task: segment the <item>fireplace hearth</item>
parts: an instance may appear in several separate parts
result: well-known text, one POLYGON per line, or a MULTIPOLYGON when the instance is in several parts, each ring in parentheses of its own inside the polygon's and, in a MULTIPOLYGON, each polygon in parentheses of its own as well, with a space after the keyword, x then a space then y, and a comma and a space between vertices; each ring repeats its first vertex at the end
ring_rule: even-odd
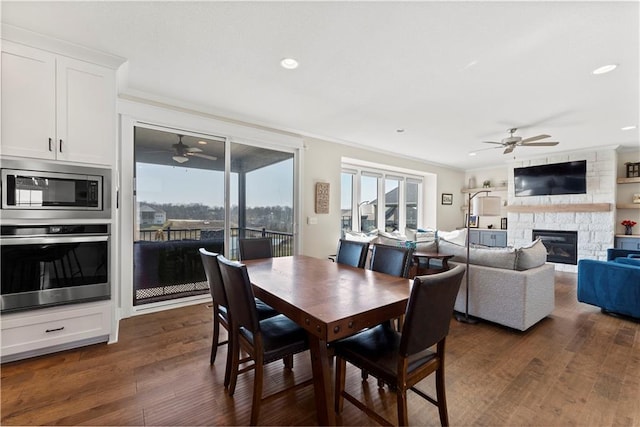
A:
POLYGON ((532 236, 533 240, 540 238, 547 250, 547 262, 576 265, 577 263, 577 231, 542 230, 533 230, 532 236))

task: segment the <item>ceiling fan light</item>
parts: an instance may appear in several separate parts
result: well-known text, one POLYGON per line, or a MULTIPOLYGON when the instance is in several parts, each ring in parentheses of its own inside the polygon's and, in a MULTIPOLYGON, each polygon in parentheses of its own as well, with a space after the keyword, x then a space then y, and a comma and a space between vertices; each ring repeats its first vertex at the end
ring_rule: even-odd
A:
POLYGON ((187 162, 189 159, 185 156, 176 155, 172 157, 173 160, 177 162, 182 164, 183 163, 187 162))

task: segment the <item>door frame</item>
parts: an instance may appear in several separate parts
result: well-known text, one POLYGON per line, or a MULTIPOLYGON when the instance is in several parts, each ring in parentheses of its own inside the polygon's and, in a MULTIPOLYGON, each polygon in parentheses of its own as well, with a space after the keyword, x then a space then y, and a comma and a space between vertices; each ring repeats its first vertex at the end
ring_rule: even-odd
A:
MULTIPOLYGON (((133 306, 133 244, 135 220, 134 192, 135 188, 134 175, 134 126, 142 126, 171 131, 176 130, 190 134, 206 136, 211 135, 225 138, 225 229, 229 229, 230 224, 229 207, 230 193, 230 143, 237 143, 292 153, 294 155, 293 196, 294 224, 293 223, 294 254, 300 253, 301 195, 301 167, 304 153, 302 137, 255 127, 250 125, 221 120, 217 117, 200 111, 150 101, 141 98, 121 97, 118 101, 120 145, 117 176, 118 201, 116 234, 118 233, 119 246, 117 252, 119 269, 117 290, 114 299, 117 305, 116 314, 117 319, 200 303, 210 299, 209 295, 195 296, 137 306, 133 306)), ((225 248, 229 248, 228 233, 225 233, 225 248)))

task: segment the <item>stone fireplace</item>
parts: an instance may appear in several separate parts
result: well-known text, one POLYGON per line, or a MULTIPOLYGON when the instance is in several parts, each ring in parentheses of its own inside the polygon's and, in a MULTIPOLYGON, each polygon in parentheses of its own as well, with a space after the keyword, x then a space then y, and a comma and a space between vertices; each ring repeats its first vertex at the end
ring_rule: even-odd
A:
MULTIPOLYGON (((595 151, 570 153, 564 155, 520 161, 509 165, 508 203, 508 244, 514 246, 522 246, 530 244, 533 239, 534 230, 569 232, 576 233, 576 261, 584 258, 606 260, 606 250, 614 246, 616 178, 617 158, 615 148, 595 151), (587 194, 515 197, 513 187, 513 168, 542 164, 566 162, 576 160, 587 160, 587 194)), ((557 271, 577 272, 576 262, 566 263, 564 257, 560 259, 551 257, 547 262, 553 262, 557 271)))

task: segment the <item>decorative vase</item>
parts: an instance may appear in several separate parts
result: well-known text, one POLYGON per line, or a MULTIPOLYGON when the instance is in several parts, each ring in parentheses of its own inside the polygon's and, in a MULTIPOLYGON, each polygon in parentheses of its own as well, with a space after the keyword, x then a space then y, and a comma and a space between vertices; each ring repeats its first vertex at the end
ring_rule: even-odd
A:
POLYGON ((623 234, 628 235, 632 235, 632 229, 633 227, 628 225, 626 226, 625 227, 625 233, 623 234))

